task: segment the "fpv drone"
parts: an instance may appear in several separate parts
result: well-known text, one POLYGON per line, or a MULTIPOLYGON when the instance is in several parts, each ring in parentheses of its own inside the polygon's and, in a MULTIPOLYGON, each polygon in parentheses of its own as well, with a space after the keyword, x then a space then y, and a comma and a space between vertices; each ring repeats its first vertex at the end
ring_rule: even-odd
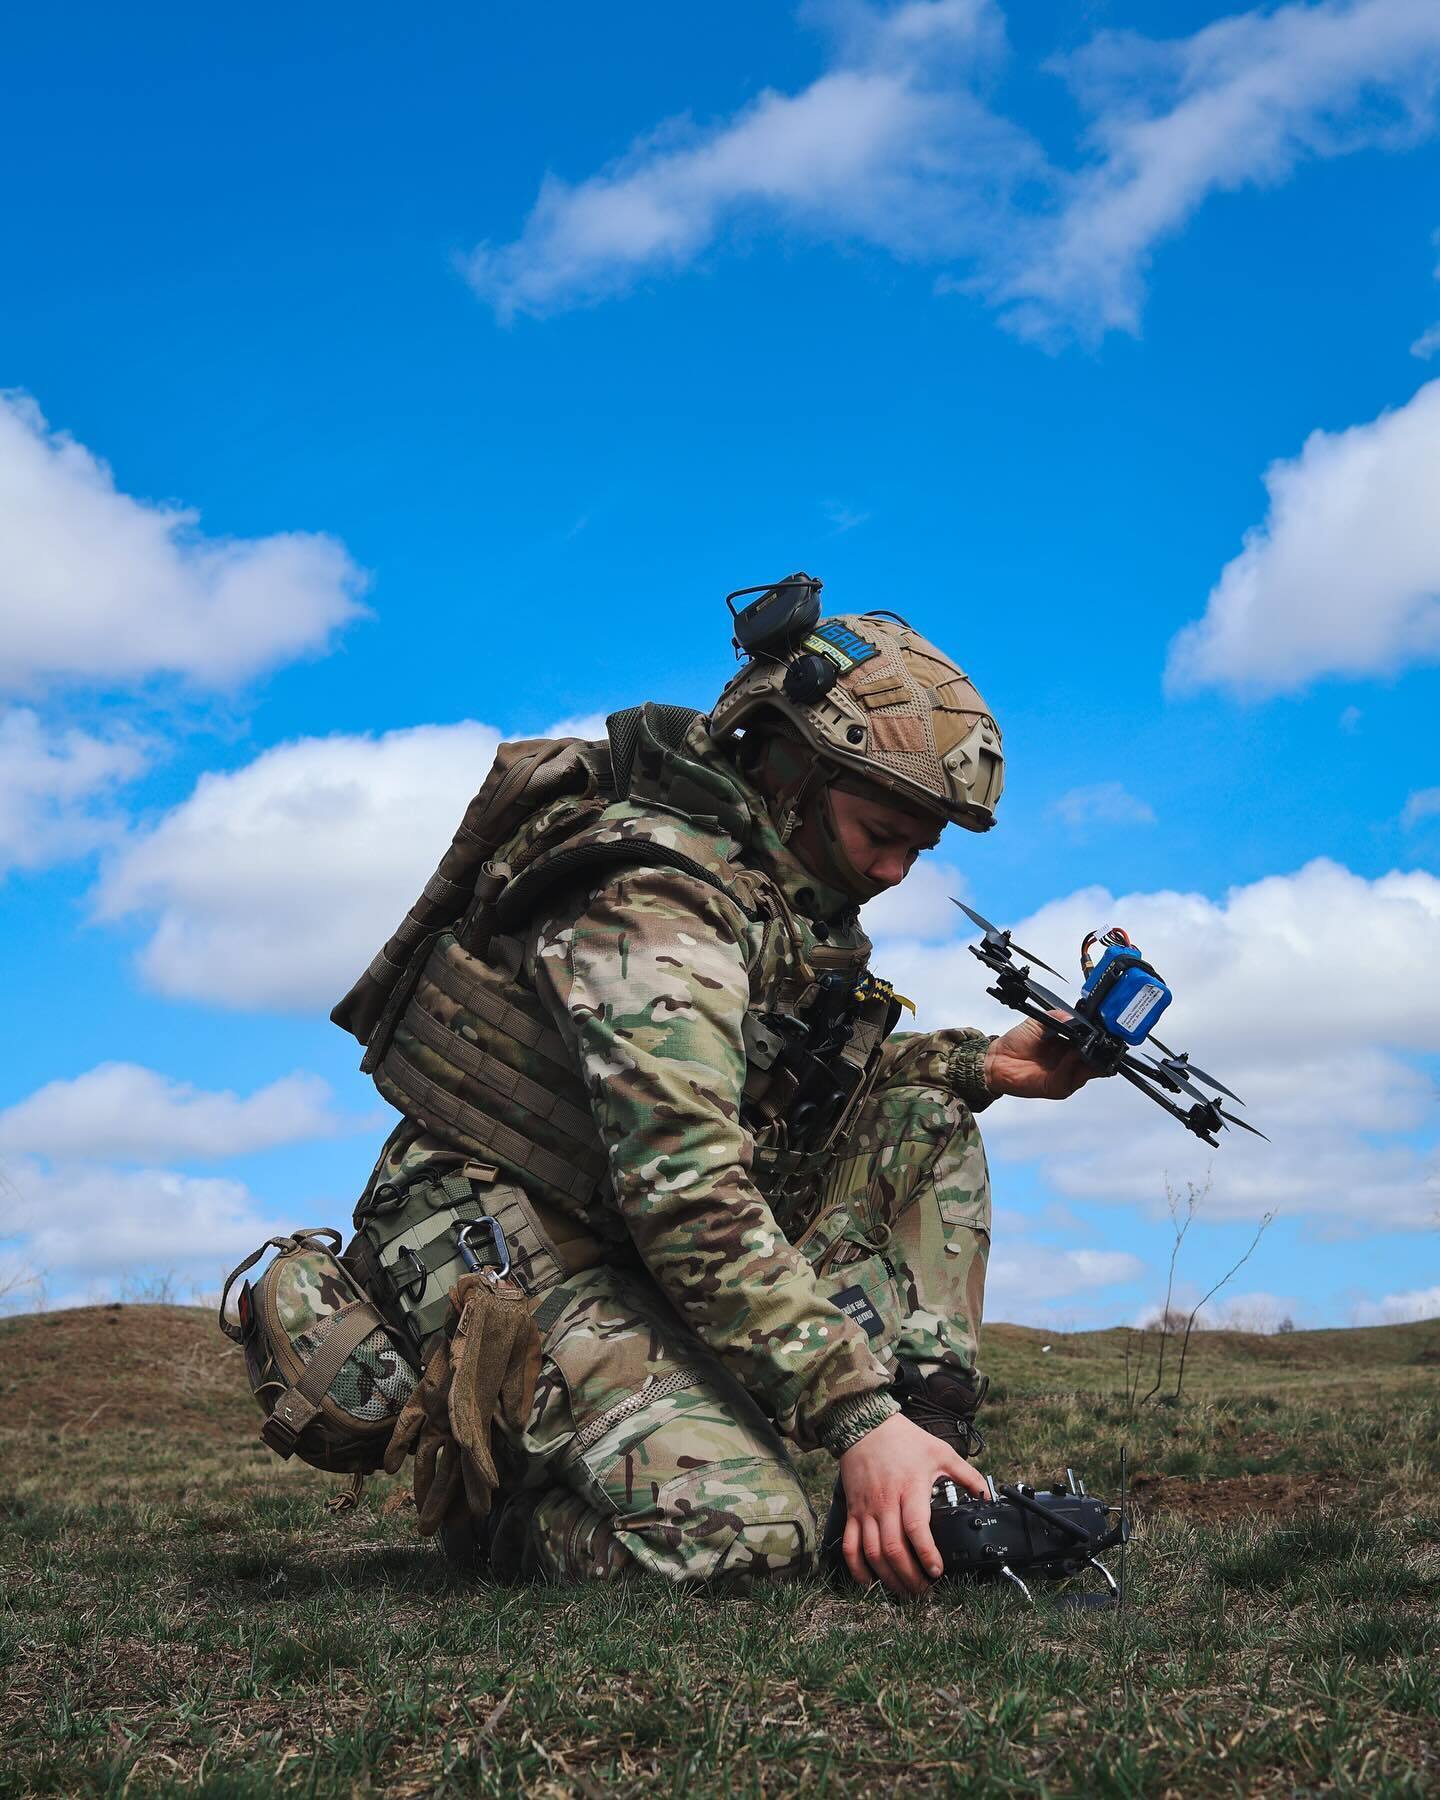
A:
POLYGON ((1119 926, 1086 935, 1080 954, 1085 983, 1076 1002, 1066 1001, 1031 978, 1031 964, 1057 975, 1053 968, 958 899, 954 902, 983 933, 981 941, 968 947, 997 978, 987 991, 1008 1007, 1038 1021, 1073 1045, 1083 1058, 1105 1074, 1119 1074, 1211 1146, 1218 1147, 1218 1132, 1232 1124, 1265 1139, 1265 1134, 1226 1110, 1196 1082, 1242 1105, 1231 1089, 1152 1036, 1150 1031, 1172 999, 1171 990, 1119 926), (1136 1053, 1146 1041, 1159 1055, 1136 1053), (1192 1102, 1187 1108, 1171 1096, 1186 1095, 1192 1102))

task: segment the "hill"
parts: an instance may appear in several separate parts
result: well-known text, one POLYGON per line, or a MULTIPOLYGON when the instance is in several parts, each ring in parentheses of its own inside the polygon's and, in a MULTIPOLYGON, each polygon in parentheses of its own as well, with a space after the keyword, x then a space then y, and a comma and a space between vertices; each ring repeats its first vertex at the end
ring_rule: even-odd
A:
MULTIPOLYGON (((220 1332, 209 1308, 117 1303, 0 1319, 0 1393, 9 1427, 40 1427, 92 1435, 157 1429, 208 1444, 254 1435, 260 1417, 248 1393, 240 1351, 220 1332)), ((1378 1375, 1440 1370, 1440 1318, 1415 1324, 1268 1334, 1197 1330, 1190 1339, 1185 1386, 1195 1396, 1316 1388, 1362 1389, 1378 1375)), ((983 1360, 995 1397, 1078 1390, 1116 1400, 1125 1392, 1127 1351, 1138 1357, 1142 1334, 1127 1327, 1067 1334, 996 1322, 984 1329, 983 1360)), ((1158 1341, 1152 1333, 1145 1342, 1146 1378, 1138 1392, 1148 1389, 1158 1341)), ((1173 1389, 1178 1346, 1171 1340, 1164 1390, 1173 1389)))

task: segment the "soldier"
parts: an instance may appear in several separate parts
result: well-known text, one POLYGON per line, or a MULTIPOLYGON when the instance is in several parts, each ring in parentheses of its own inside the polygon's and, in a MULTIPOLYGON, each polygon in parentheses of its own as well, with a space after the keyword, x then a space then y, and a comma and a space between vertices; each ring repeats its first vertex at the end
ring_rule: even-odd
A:
POLYGON ((829 1451, 848 1507, 842 1559, 855 1581, 916 1594, 942 1572, 928 1522, 937 1477, 985 1492, 967 1456, 985 1383, 976 1366, 992 1203, 976 1116, 1001 1095, 1063 1099, 1087 1078, 1078 1056, 1029 1020, 995 1039, 971 1028, 892 1035, 901 1006, 870 971, 858 906, 899 882, 948 823, 989 830, 1003 781, 1000 731, 960 667, 891 613, 818 619, 818 583, 797 575, 758 602, 781 614, 706 716, 654 704, 612 717, 608 745, 521 745, 503 755, 412 919, 333 1015, 368 1044, 366 1066, 406 1118, 387 1142, 363 1202, 458 1176, 476 1184, 476 1211, 497 1212, 492 1184, 506 1182, 543 1351, 529 1416, 502 1425, 502 1500, 483 1524, 452 1516, 444 1540, 457 1558, 486 1557, 496 1578, 611 1579, 639 1569, 682 1583, 794 1576, 815 1566, 818 1528, 790 1451, 829 1451), (493 853, 472 882, 477 844, 493 853))

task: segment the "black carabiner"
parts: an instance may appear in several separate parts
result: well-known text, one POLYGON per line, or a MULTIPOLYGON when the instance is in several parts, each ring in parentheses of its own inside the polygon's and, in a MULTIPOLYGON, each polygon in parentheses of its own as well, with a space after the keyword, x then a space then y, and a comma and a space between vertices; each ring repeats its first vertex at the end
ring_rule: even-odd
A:
POLYGON ((482 1215, 459 1227, 456 1234, 457 1248, 461 1258, 468 1270, 477 1271, 483 1267, 498 1279, 503 1279, 510 1273, 511 1263, 508 1247, 503 1231, 496 1219, 489 1215, 482 1215), (471 1234, 482 1227, 489 1227, 490 1247, 497 1262, 494 1268, 482 1263, 470 1239, 471 1234))

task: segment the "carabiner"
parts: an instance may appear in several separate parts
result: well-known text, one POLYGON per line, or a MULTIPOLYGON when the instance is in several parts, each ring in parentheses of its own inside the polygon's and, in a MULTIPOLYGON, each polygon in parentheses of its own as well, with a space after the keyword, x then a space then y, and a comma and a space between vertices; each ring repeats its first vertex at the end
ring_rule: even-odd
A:
POLYGON ((483 1268, 497 1279, 504 1279, 511 1271, 511 1260, 504 1233, 497 1220, 489 1215, 481 1215, 474 1220, 459 1227, 456 1236, 457 1246, 461 1259, 468 1270, 477 1271, 483 1268), (482 1227, 489 1227, 490 1246, 495 1258, 495 1266, 481 1263, 480 1257, 470 1239, 472 1233, 477 1231, 482 1227))

